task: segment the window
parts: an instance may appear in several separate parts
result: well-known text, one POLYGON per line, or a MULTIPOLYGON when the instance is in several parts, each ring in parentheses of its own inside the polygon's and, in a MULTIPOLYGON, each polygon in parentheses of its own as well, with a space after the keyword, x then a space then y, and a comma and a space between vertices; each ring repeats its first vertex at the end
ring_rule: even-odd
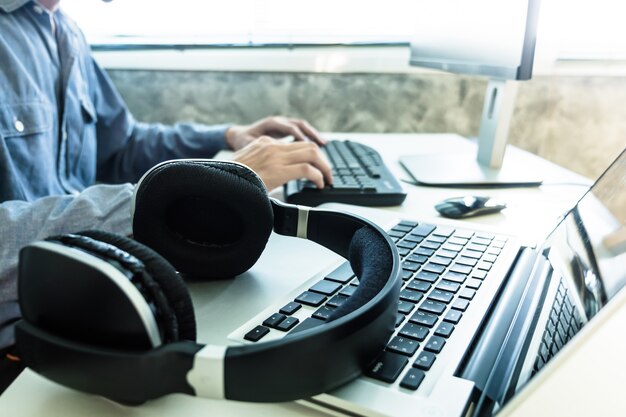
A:
MULTIPOLYGON (((407 45, 410 41, 416 14, 419 9, 419 0, 387 0, 383 1, 335 0, 296 1, 292 0, 232 0, 217 2, 186 0, 171 1, 145 0, 116 0, 109 3, 92 0, 63 0, 62 8, 79 23, 95 50, 162 49, 190 50, 221 47, 264 46, 281 46, 290 48, 294 46, 359 45, 407 45)), ((548 66, 557 61, 586 60, 626 60, 626 26, 622 22, 626 12, 626 2, 615 0, 541 0, 536 62, 548 66)), ((408 68, 406 51, 398 51, 395 61, 401 63, 403 71, 408 68)))

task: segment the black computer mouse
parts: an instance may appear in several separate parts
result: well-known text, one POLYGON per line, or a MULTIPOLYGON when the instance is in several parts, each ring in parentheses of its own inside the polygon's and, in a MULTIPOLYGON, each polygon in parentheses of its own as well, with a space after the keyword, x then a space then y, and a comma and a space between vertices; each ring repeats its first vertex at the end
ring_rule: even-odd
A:
POLYGON ((494 213, 498 212, 506 208, 506 204, 490 197, 482 196, 462 196, 460 197, 448 198, 436 204, 435 208, 442 216, 455 219, 464 218, 494 213))

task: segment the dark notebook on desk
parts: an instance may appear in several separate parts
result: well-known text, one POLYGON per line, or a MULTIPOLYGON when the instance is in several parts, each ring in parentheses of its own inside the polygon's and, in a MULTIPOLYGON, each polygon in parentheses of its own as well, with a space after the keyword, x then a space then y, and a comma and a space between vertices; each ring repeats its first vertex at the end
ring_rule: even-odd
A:
POLYGON ((301 179, 288 182, 284 187, 286 201, 290 203, 311 206, 316 206, 323 203, 334 202, 367 206, 390 206, 399 205, 406 199, 406 194, 398 180, 389 169, 377 151, 365 145, 351 141, 331 140, 322 149, 331 165, 334 183, 323 189, 319 189, 310 181, 301 179))
MULTIPOLYGON (((551 359, 626 285, 626 150, 618 158, 572 209, 561 219, 546 239, 535 247, 523 247, 512 237, 468 227, 453 227, 422 222, 418 219, 404 219, 390 223, 393 213, 338 204, 329 207, 352 211, 370 218, 383 226, 390 224, 389 233, 394 239, 401 257, 403 285, 398 303, 396 330, 385 349, 359 378, 334 391, 304 400, 305 404, 351 415, 400 416, 412 415, 439 416, 493 415, 537 373, 550 364, 551 359)), ((248 322, 229 336, 245 344, 286 337, 304 323, 322 325, 330 312, 351 296, 358 283, 348 264, 344 263, 329 271, 325 271, 248 322), (250 330, 266 328, 261 337, 250 337, 250 330)))

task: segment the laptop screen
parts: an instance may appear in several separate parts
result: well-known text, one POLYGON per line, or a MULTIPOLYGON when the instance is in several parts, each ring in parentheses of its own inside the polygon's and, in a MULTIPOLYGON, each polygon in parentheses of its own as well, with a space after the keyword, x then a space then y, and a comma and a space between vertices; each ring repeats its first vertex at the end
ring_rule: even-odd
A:
POLYGON ((570 290, 575 290, 582 304, 587 319, 592 318, 626 283, 626 151, 621 154, 571 212, 566 217, 549 239, 550 249, 547 254, 555 271, 571 282, 570 290))

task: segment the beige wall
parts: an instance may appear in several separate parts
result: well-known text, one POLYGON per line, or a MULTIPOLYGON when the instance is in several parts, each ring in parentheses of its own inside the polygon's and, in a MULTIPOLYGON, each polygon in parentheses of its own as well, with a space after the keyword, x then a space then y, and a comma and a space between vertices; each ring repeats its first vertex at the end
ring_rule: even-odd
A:
MULTIPOLYGON (((486 83, 483 79, 445 74, 339 74, 143 71, 116 71, 109 72, 138 120, 170 123, 181 119, 207 123, 247 123, 271 114, 283 114, 306 118, 322 131, 369 132, 455 132, 467 136, 477 136, 486 83)), ((623 104, 626 100, 626 77, 546 77, 539 76, 530 81, 521 83, 510 133, 510 142, 591 178, 595 178, 626 145, 626 119, 623 104)))

